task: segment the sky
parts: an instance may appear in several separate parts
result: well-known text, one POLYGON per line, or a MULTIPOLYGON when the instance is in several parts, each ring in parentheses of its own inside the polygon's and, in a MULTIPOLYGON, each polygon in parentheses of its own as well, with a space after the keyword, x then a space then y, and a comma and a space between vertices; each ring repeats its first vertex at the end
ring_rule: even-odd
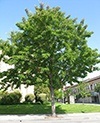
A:
MULTIPOLYGON (((99 54, 100 52, 100 42, 99 44, 100 38, 100 0, 0 0, 0 38, 4 40, 6 40, 8 38, 11 31, 15 31, 19 29, 16 27, 16 23, 19 22, 21 22, 22 17, 26 17, 25 9, 27 8, 29 10, 33 12, 35 12, 35 6, 39 6, 39 3, 44 3, 45 5, 49 5, 50 7, 54 7, 58 6, 62 9, 60 10, 66 14, 64 15, 71 15, 71 18, 78 18, 78 22, 82 20, 83 19, 85 19, 85 24, 89 25, 88 26, 88 31, 93 31, 94 33, 88 40, 88 45, 93 49, 98 49, 99 54)), ((99 73, 100 75, 100 72, 99 73)), ((97 76, 97 73, 96 74, 97 76)))

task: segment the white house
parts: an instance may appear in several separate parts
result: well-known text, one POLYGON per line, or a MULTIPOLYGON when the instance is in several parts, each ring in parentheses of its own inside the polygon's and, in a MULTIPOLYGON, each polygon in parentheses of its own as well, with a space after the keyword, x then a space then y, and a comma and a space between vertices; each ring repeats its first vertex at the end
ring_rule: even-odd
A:
MULTIPOLYGON (((19 90, 21 92, 22 96, 22 101, 24 101, 26 95, 29 94, 34 94, 34 86, 35 85, 31 86, 26 87, 26 86, 22 84, 17 90, 19 90)), ((1 60, 0 63, 0 72, 6 71, 11 68, 14 68, 14 65, 9 65, 5 63, 1 60)), ((12 89, 14 88, 9 87, 8 90, 9 92, 14 90, 12 89)), ((2 53, 0 50, 0 55, 2 53)))

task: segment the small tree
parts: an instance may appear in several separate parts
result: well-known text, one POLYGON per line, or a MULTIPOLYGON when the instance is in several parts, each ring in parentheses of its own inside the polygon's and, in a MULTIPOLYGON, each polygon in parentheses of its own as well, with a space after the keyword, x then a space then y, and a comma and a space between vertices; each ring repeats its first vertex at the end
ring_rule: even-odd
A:
POLYGON ((79 97, 83 99, 82 102, 83 103, 84 103, 84 99, 85 97, 89 97, 90 96, 90 92, 88 88, 88 84, 84 82, 80 82, 78 86, 78 92, 79 90, 78 95, 81 96, 79 97))
POLYGON ((95 91, 99 93, 100 95, 100 83, 97 83, 95 87, 95 91))
POLYGON ((72 92, 72 88, 70 87, 65 90, 67 91, 64 91, 64 94, 67 99, 68 103, 69 105, 70 103, 70 98, 69 100, 70 96, 70 95, 74 95, 72 92))
POLYGON ((2 79, 3 86, 1 87, 6 88, 12 85, 16 85, 16 88, 20 86, 20 84, 33 85, 37 83, 41 85, 41 83, 43 83, 47 85, 50 91, 51 97, 52 116, 56 116, 55 100, 54 91, 56 89, 62 88, 66 83, 67 82, 69 83, 78 82, 79 78, 83 78, 88 74, 86 73, 94 71, 96 67, 95 66, 99 61, 99 55, 96 50, 92 50, 87 44, 87 39, 92 36, 90 35, 94 32, 91 32, 87 31, 87 25, 84 24, 84 20, 78 23, 76 19, 71 19, 70 16, 66 16, 65 13, 61 12, 59 7, 50 8, 49 6, 45 7, 41 3, 40 6, 35 8, 35 13, 30 13, 27 9, 25 10, 27 14, 27 18, 22 18, 22 22, 16 24, 20 31, 16 32, 11 32, 11 35, 7 42, 3 43, 2 52, 2 56, 9 56, 9 58, 3 57, 2 60, 3 60, 9 64, 14 64, 14 69, 10 69, 6 72, 4 72, 0 75, 2 79))

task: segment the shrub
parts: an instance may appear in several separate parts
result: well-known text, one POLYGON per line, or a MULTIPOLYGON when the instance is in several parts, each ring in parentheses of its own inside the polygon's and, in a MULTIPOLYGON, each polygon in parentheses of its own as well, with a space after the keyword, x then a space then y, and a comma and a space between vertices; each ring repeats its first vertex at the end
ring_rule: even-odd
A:
POLYGON ((16 104, 20 103, 21 98, 22 96, 20 92, 18 91, 13 91, 15 92, 8 93, 4 93, 4 94, 1 99, 0 103, 4 105, 9 104, 16 104))
POLYGON ((32 94, 27 94, 25 97, 25 103, 33 103, 33 102, 35 98, 36 97, 32 94))
POLYGON ((15 91, 12 93, 13 97, 14 101, 13 99, 13 104, 17 104, 20 103, 22 96, 22 95, 19 91, 15 91))
POLYGON ((2 97, 3 99, 5 95, 8 95, 8 92, 6 91, 0 91, 0 104, 2 104, 2 97))
POLYGON ((0 91, 0 101, 4 95, 8 93, 7 91, 0 91))
POLYGON ((45 93, 41 93, 38 95, 41 101, 42 102, 46 102, 47 100, 47 95, 45 93))

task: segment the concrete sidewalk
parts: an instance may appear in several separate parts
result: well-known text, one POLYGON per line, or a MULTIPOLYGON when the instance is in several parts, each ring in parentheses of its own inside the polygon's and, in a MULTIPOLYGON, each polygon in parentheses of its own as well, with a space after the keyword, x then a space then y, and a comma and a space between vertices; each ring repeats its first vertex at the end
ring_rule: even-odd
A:
POLYGON ((16 123, 17 122, 23 122, 23 123, 25 122, 30 123, 34 121, 34 122, 35 123, 35 121, 41 121, 41 123, 45 121, 53 121, 51 122, 58 121, 65 121, 69 123, 69 122, 72 123, 76 122, 81 123, 83 123, 84 120, 84 123, 100 123, 100 113, 74 113, 76 114, 72 113, 74 114, 60 114, 56 116, 58 117, 54 118, 49 115, 0 115, 0 123, 3 123, 5 121, 7 123, 9 120, 9 123, 12 122, 16 123))

